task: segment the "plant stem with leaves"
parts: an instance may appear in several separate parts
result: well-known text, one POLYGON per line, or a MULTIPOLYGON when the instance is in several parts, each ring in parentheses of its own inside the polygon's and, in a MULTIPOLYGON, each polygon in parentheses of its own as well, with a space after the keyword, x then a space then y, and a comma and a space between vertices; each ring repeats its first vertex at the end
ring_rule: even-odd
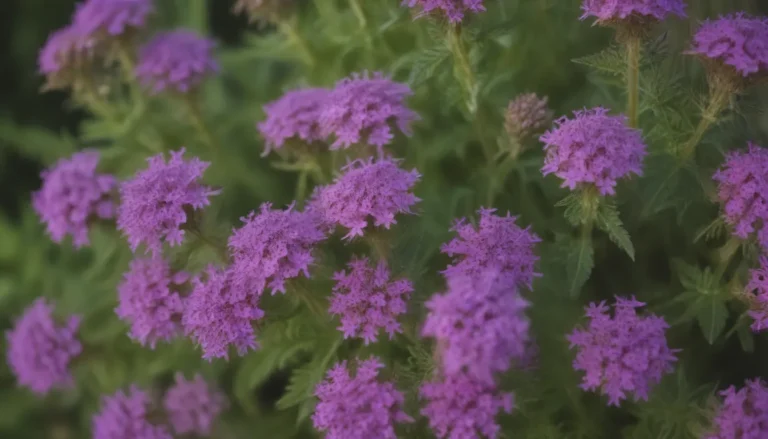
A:
POLYGON ((630 36, 626 42, 627 64, 627 71, 626 75, 627 85, 627 110, 629 121, 629 125, 633 128, 638 128, 639 88, 639 77, 641 49, 641 39, 636 36, 630 36))
POLYGON ((459 83, 464 94, 465 103, 470 114, 473 115, 477 112, 477 104, 476 100, 477 92, 477 83, 472 68, 468 49, 465 43, 462 32, 462 28, 460 24, 449 25, 448 34, 448 42, 454 61, 454 75, 459 83))
POLYGON ((693 134, 680 150, 680 158, 685 161, 692 157, 697 146, 708 129, 717 122, 719 116, 727 107, 734 92, 730 87, 712 86, 710 89, 710 94, 707 105, 702 112, 701 118, 693 134))

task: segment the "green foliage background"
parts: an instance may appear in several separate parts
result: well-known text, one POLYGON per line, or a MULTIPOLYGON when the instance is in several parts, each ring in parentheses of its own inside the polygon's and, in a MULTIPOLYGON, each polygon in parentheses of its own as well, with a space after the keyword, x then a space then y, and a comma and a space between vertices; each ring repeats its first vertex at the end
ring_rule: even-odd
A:
MULTIPOLYGON (((728 239, 716 222, 719 209, 706 198, 707 179, 726 150, 741 147, 750 139, 768 147, 765 88, 754 88, 734 102, 725 121, 705 136, 697 168, 676 170, 666 153, 692 131, 705 83, 699 63, 682 55, 698 19, 740 9, 768 15, 768 5, 758 0, 689 0, 690 21, 669 21, 657 28, 643 65, 641 124, 651 150, 644 177, 621 186, 612 224, 620 217, 634 244, 634 262, 602 231, 582 243, 556 203, 567 195, 555 178, 541 178, 542 153, 535 148, 523 154, 500 185, 494 206, 520 215, 519 224, 531 224, 544 241, 540 247, 542 276, 531 295, 534 330, 541 350, 539 370, 532 375, 509 375, 504 386, 516 392, 519 407, 513 416, 502 417, 506 438, 689 438, 706 425, 708 400, 716 389, 767 373, 768 345, 764 336, 752 337, 722 278, 713 274, 712 254, 728 239), (635 294, 671 322, 670 345, 683 349, 676 373, 666 378, 648 402, 607 409, 603 398, 580 391, 563 335, 577 323, 586 301, 608 298, 615 294, 635 294), (590 276, 578 251, 594 265, 590 276)), ((438 247, 450 238, 450 222, 485 205, 482 142, 503 146, 502 112, 510 98, 529 90, 548 96, 557 115, 597 104, 623 110, 623 59, 609 48, 613 32, 581 21, 578 0, 486 0, 489 12, 473 17, 468 28, 470 56, 481 85, 478 98, 482 124, 470 123, 441 28, 427 19, 411 20, 411 11, 394 0, 365 0, 363 25, 346 0, 301 2, 298 30, 315 61, 310 69, 293 45, 270 27, 251 26, 229 13, 232 1, 156 0, 159 11, 154 27, 186 26, 217 37, 222 74, 205 85, 203 115, 227 152, 216 158, 205 179, 225 189, 206 213, 206 228, 222 239, 244 214, 266 200, 285 206, 296 194, 296 173, 275 169, 276 156, 260 157, 263 146, 253 124, 264 116, 261 105, 300 85, 329 86, 355 70, 382 70, 411 85, 416 95, 409 102, 422 117, 412 138, 397 138, 392 150, 425 176, 417 189, 420 216, 402 219, 391 235, 393 271, 410 277, 417 287, 406 325, 412 332, 422 317, 422 302, 442 287, 436 272, 447 264, 438 247)), ((224 388, 233 403, 214 438, 292 438, 315 437, 307 419, 313 408, 312 387, 338 358, 375 353, 388 358, 389 371, 403 389, 412 390, 430 374, 430 347, 407 336, 368 348, 342 341, 334 323, 316 317, 301 299, 314 300, 330 293, 329 275, 355 253, 367 252, 364 245, 346 249, 335 241, 324 251, 313 281, 291 295, 266 304, 269 315, 259 338, 265 349, 231 361, 204 362, 191 342, 181 341, 150 351, 131 342, 115 314, 116 286, 132 255, 121 236, 105 227, 92 231, 92 248, 80 251, 50 242, 29 204, 30 192, 39 186, 38 170, 84 146, 101 148, 106 168, 124 178, 132 174, 148 155, 186 145, 191 152, 211 160, 207 145, 192 129, 184 107, 172 99, 151 99, 147 110, 126 127, 116 127, 73 107, 64 93, 37 94, 43 79, 35 74, 36 53, 50 31, 67 23, 74 5, 69 1, 24 0, 10 3, 3 15, 0 125, 0 329, 10 328, 13 317, 39 295, 55 299, 59 313, 84 315, 83 340, 99 348, 77 368, 78 389, 40 399, 18 387, 5 364, 0 365, 0 438, 86 439, 99 396, 134 382, 159 389, 169 384, 175 371, 200 372, 224 388)), ((194 272, 216 258, 211 251, 192 240, 172 255, 194 272)), ((407 438, 431 438, 423 422, 401 432, 407 438)), ((745 265, 727 266, 726 277, 737 277, 745 265)), ((410 413, 417 413, 416 401, 409 399, 410 413)))

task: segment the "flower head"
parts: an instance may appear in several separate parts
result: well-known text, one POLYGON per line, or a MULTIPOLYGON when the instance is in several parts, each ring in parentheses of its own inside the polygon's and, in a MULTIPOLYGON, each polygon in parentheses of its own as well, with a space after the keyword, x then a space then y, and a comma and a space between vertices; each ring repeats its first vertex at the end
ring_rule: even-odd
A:
POLYGON ((295 5, 295 0, 237 0, 233 8, 233 13, 238 14, 246 13, 251 21, 255 21, 260 19, 264 19, 273 22, 277 22, 281 19, 289 15, 295 5))
POLYGON ((754 321, 751 326, 752 332, 759 332, 768 330, 768 257, 760 256, 760 267, 755 269, 750 270, 750 280, 746 286, 747 296, 749 300, 750 309, 748 314, 754 321))
POLYGON ((403 332, 396 316, 406 312, 406 301, 414 289, 412 283, 408 279, 390 280, 390 271, 385 261, 380 261, 376 268, 371 267, 367 258, 353 260, 348 264, 349 274, 343 271, 333 275, 336 282, 329 310, 331 314, 341 315, 341 326, 338 328, 344 332, 345 337, 362 337, 366 344, 376 341, 379 329, 385 329, 391 340, 395 333, 403 332))
POLYGON ((369 226, 369 217, 373 220, 373 226, 389 229, 391 225, 396 224, 395 215, 401 213, 411 213, 410 208, 420 200, 411 191, 421 175, 415 170, 407 171, 400 168, 397 160, 370 158, 366 161, 356 160, 343 167, 344 173, 331 184, 317 190, 312 201, 312 208, 322 215, 327 222, 340 225, 348 230, 345 238, 350 239, 356 236, 363 236, 365 228, 369 226))
POLYGON ((551 125, 554 113, 548 108, 548 97, 540 98, 534 93, 527 93, 519 96, 509 102, 507 110, 505 114, 505 129, 508 135, 516 141, 523 142, 535 135, 539 134, 545 130, 551 125))
POLYGON ((444 15, 452 23, 461 22, 464 18, 465 14, 469 12, 474 13, 484 12, 486 10, 482 0, 403 0, 402 4, 412 8, 417 7, 421 8, 420 16, 431 14, 437 14, 444 15))
POLYGON ((762 148, 755 144, 750 143, 746 151, 733 152, 729 154, 722 168, 716 172, 713 178, 718 184, 718 197, 722 204, 722 211, 727 223, 733 227, 733 234, 740 238, 746 239, 754 233, 759 243, 763 249, 768 249, 768 229, 765 224, 768 219, 768 150, 762 148))
POLYGON ((111 37, 120 37, 146 26, 148 18, 154 9, 152 0, 85 0, 77 9, 72 22, 86 35, 99 39, 111 37))
POLYGON ((732 386, 721 392, 724 400, 713 421, 713 432, 705 436, 704 439, 759 439, 764 438, 768 429, 768 389, 763 381, 756 379, 747 381, 745 386, 738 390, 732 386))
POLYGON ((427 402, 421 413, 428 418, 430 427, 439 439, 480 439, 484 437, 490 439, 495 439, 499 437, 500 427, 494 420, 500 411, 511 413, 513 406, 513 395, 508 393, 500 393, 494 385, 475 380, 467 375, 460 374, 445 376, 435 381, 423 384, 420 389, 420 396, 427 402))
POLYGON ((265 155, 273 149, 280 149, 288 139, 295 138, 307 143, 311 143, 323 139, 320 129, 319 120, 323 105, 330 94, 330 90, 319 88, 309 88, 290 91, 277 100, 264 106, 267 117, 265 121, 259 123, 258 128, 266 142, 265 155))
POLYGON ((82 346, 76 336, 81 319, 76 316, 69 317, 64 325, 58 325, 53 316, 53 307, 40 298, 24 311, 21 317, 17 319, 12 330, 6 333, 8 346, 7 357, 9 365, 20 385, 27 387, 37 394, 45 394, 55 388, 65 388, 73 386, 73 379, 69 370, 70 361, 82 352, 82 346))
POLYGON ((64 89, 74 84, 88 67, 96 52, 96 44, 86 36, 73 24, 52 32, 45 44, 40 51, 38 57, 38 72, 46 77, 45 90, 64 89))
POLYGON ((538 259, 534 252, 534 247, 541 239, 528 228, 523 229, 515 224, 516 218, 508 214, 504 216, 494 215, 495 209, 481 208, 478 212, 480 219, 477 228, 463 219, 458 220, 452 229, 459 235, 441 248, 442 252, 454 258, 454 263, 448 266, 444 273, 447 277, 460 276, 477 276, 494 269, 499 270, 500 274, 513 276, 519 286, 532 287, 533 279, 539 276, 534 267, 538 259))
POLYGON ((164 398, 163 405, 168 417, 169 423, 172 427, 174 432, 179 435, 194 434, 200 436, 210 436, 213 426, 221 412, 227 407, 227 400, 225 395, 207 383, 200 375, 196 375, 193 380, 186 380, 182 373, 177 373, 174 386, 168 389, 164 398))
POLYGON ((743 77, 748 77, 768 74, 768 18, 759 18, 749 17, 741 13, 721 17, 716 20, 708 20, 704 22, 694 36, 692 46, 689 52, 731 67, 743 77))
POLYGON ((473 379, 490 384, 494 384, 494 374, 507 371, 514 360, 522 361, 527 354, 529 339, 529 321, 524 313, 529 304, 516 290, 514 277, 491 271, 479 276, 454 276, 448 278, 448 292, 433 296, 426 304, 428 314, 421 335, 436 338, 444 374, 451 375, 465 373, 473 379))
POLYGON ((564 180, 562 187, 567 187, 572 190, 583 184, 595 185, 603 195, 614 195, 617 181, 632 174, 642 175, 642 161, 647 152, 640 130, 627 127, 625 116, 610 116, 607 109, 598 107, 593 109, 576 111, 573 119, 562 118, 556 121, 556 127, 546 133, 541 137, 546 153, 545 164, 542 170, 545 175, 553 173, 564 180))
POLYGON ((181 93, 186 93, 198 87, 204 79, 218 71, 219 67, 213 56, 213 51, 215 44, 212 40, 205 38, 190 30, 180 29, 158 34, 141 48, 136 74, 140 82, 154 93, 158 93, 169 90, 181 93))
POLYGON ((591 16, 596 17, 598 22, 613 22, 626 20, 635 17, 641 19, 648 19, 661 21, 665 19, 670 15, 676 15, 682 18, 686 17, 685 9, 687 4, 682 0, 583 0, 582 7, 583 14, 580 19, 585 19, 591 16))
POLYGON ((182 322, 186 335, 190 336, 202 347, 204 359, 221 358, 228 359, 229 346, 233 344, 240 356, 258 348, 252 322, 263 317, 264 313, 258 306, 258 296, 236 288, 232 279, 232 272, 209 266, 203 274, 193 280, 193 290, 188 299, 182 322))
POLYGON ((173 152, 167 164, 162 153, 148 159, 148 168, 137 173, 133 178, 122 183, 120 187, 121 203, 118 210, 117 225, 125 234, 133 251, 142 243, 155 254, 160 254, 163 239, 172 245, 179 245, 183 240, 184 232, 181 228, 187 221, 187 211, 201 209, 209 204, 209 197, 220 192, 202 184, 200 180, 209 163, 193 158, 189 160, 183 160, 184 148, 173 152))
POLYGON ((668 326, 664 319, 653 314, 641 317, 635 310, 645 305, 633 299, 624 299, 617 296, 612 317, 609 308, 604 302, 590 304, 586 311, 587 317, 591 320, 586 328, 577 328, 568 337, 571 347, 577 350, 574 368, 586 372, 581 387, 586 390, 600 389, 601 393, 609 396, 609 405, 617 405, 630 394, 637 400, 647 400, 651 387, 659 382, 663 375, 672 371, 676 351, 669 348, 664 334, 668 326))
POLYGON ((110 175, 97 173, 99 154, 93 151, 77 152, 69 158, 61 159, 52 167, 42 173, 43 184, 40 190, 34 193, 32 203, 35 210, 46 225, 48 233, 55 242, 61 242, 66 235, 72 235, 74 247, 81 247, 89 244, 88 229, 89 223, 95 219, 109 219, 115 216, 115 205, 111 195, 117 184, 116 179, 110 175))
POLYGON ((384 366, 377 357, 358 362, 356 374, 353 378, 344 361, 336 365, 328 371, 326 380, 317 385, 315 394, 320 400, 312 417, 315 428, 325 433, 325 439, 363 439, 367 438, 388 439, 396 439, 394 424, 414 421, 403 411, 404 395, 390 382, 383 382, 377 379, 379 370, 384 366))
POLYGON ((334 135, 336 139, 331 145, 331 149, 347 148, 353 144, 364 142, 370 145, 381 147, 391 142, 393 135, 390 123, 394 123, 404 134, 410 135, 410 123, 418 119, 418 115, 407 107, 404 100, 413 93, 407 85, 395 82, 380 73, 369 74, 365 72, 355 74, 338 82, 328 96, 320 116, 320 124, 321 132, 324 137, 334 135))
POLYGON ((171 435, 165 426, 155 425, 148 419, 152 410, 150 397, 147 393, 134 385, 130 389, 128 393, 121 391, 103 398, 101 411, 94 416, 92 421, 93 439, 172 439, 171 435))
POLYGON ((123 280, 118 286, 118 296, 119 304, 115 311, 118 316, 131 324, 130 336, 143 345, 154 348, 158 341, 169 341, 181 332, 181 319, 184 309, 184 300, 179 293, 181 289, 189 281, 189 275, 184 272, 172 272, 168 262, 159 258, 140 258, 132 261, 128 272, 124 275, 123 280))

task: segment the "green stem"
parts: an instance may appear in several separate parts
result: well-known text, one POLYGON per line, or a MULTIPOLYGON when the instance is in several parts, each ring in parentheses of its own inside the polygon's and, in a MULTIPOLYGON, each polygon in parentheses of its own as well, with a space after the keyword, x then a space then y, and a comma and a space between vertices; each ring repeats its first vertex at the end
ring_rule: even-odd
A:
POLYGON ((731 237, 721 248, 717 250, 717 258, 718 262, 715 273, 716 278, 720 279, 727 269, 731 261, 741 247, 742 241, 736 237, 731 237))
POLYGON ((471 65, 467 48, 462 37, 462 29, 460 24, 450 25, 448 36, 448 43, 454 59, 454 75, 461 86, 465 94, 465 103, 470 114, 474 114, 477 110, 476 93, 477 95, 477 85, 471 65))
POLYGON ((706 132, 717 120, 720 114, 727 106, 734 92, 726 87, 715 87, 710 90, 709 101, 703 112, 700 120, 692 136, 684 145, 681 150, 680 156, 683 161, 688 160, 694 153, 697 146, 706 132))
POLYGON ((289 21, 283 21, 278 24, 280 31, 285 35, 288 40, 299 52, 301 57, 307 65, 311 67, 315 64, 315 60, 306 43, 297 30, 295 20, 291 20, 289 21))
POLYGON ((367 25, 367 21, 362 8, 358 0, 350 0, 350 5, 359 23, 361 29, 364 29, 367 25))
POLYGON ((641 39, 635 36, 631 36, 626 43, 627 49, 627 96, 628 94, 627 109, 629 123, 632 128, 638 128, 639 88, 639 77, 640 53, 641 39))
POLYGON ((380 233, 370 233, 369 241, 371 248, 379 261, 387 261, 390 251, 390 247, 388 243, 380 233))

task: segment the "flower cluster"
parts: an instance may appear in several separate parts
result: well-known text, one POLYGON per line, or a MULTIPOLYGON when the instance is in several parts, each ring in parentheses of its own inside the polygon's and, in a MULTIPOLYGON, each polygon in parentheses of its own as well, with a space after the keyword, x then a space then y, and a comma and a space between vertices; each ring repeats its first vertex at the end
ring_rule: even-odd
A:
POLYGON ((152 0, 86 0, 77 9, 72 23, 85 35, 98 39, 110 37, 120 37, 146 26, 148 18, 154 9, 152 0))
POLYGON ((345 360, 328 370, 327 379, 316 386, 315 395, 320 399, 312 418, 315 428, 326 433, 325 439, 362 439, 367 438, 396 439, 394 428, 396 424, 414 421, 402 410, 405 396, 391 383, 378 380, 378 370, 384 366, 377 357, 358 362, 356 374, 353 378, 345 360))
POLYGON ((258 124, 258 128, 266 142, 264 156, 272 150, 282 148, 287 139, 296 138, 308 143, 318 141, 324 138, 320 130, 319 119, 322 109, 331 91, 321 88, 309 88, 291 91, 285 94, 279 99, 264 106, 267 118, 258 124))
POLYGON ((509 102, 507 110, 505 114, 505 129, 508 135, 516 142, 524 142, 535 135, 539 134, 545 130, 551 125, 554 114, 548 107, 548 97, 540 98, 534 93, 527 93, 519 96, 509 102))
POLYGON ((200 436, 210 435, 214 424, 220 414, 227 406, 227 400, 225 395, 208 384, 200 375, 196 375, 193 380, 186 380, 182 374, 178 373, 175 378, 175 384, 167 390, 163 402, 163 406, 167 415, 169 423, 176 434, 183 435, 194 434, 200 436))
POLYGON ((691 48, 689 52, 724 64, 732 68, 744 77, 748 77, 768 74, 768 18, 755 18, 739 13, 704 22, 694 36, 691 48))
POLYGON ((750 328, 755 332, 760 332, 768 329, 768 257, 760 256, 760 267, 755 269, 750 269, 750 279, 746 287, 747 293, 750 300, 750 309, 748 314, 754 321, 750 328))
POLYGON ((645 316, 638 315, 636 310, 645 305, 635 300, 617 297, 612 317, 609 308, 604 302, 590 304, 586 309, 586 314, 590 321, 586 328, 577 328, 568 337, 571 348, 577 348, 574 369, 586 372, 581 386, 586 390, 600 389, 601 393, 608 396, 610 405, 617 405, 630 394, 637 400, 647 400, 651 387, 659 382, 663 375, 671 371, 676 360, 675 351, 667 346, 665 332, 668 326, 664 319, 652 314, 645 316))
POLYGON ((362 337, 366 344, 376 341, 379 329, 384 329, 391 339, 395 334, 402 331, 400 324, 397 320, 397 316, 406 312, 406 301, 414 289, 412 283, 408 279, 390 280, 390 271, 385 261, 380 261, 375 269, 370 266, 367 258, 354 259, 348 264, 350 272, 340 272, 333 275, 336 282, 329 310, 331 314, 341 315, 341 325, 339 329, 344 332, 345 337, 362 337))
POLYGON ((768 228, 764 225, 768 219, 768 150, 751 143, 746 151, 732 152, 727 158, 722 168, 716 172, 713 178, 718 184, 718 196, 723 206, 723 214, 727 223, 733 227, 733 234, 740 238, 746 239, 754 233, 759 243, 763 249, 768 249, 768 228))
POLYGON ((703 437, 706 439, 759 439, 764 437, 768 431, 768 389, 760 379, 747 381, 745 386, 737 391, 733 385, 720 393, 725 398, 713 421, 713 431, 703 437))
POLYGON ((610 116, 607 109, 598 107, 593 109, 576 111, 573 120, 564 117, 556 121, 556 127, 546 133, 541 137, 546 153, 545 164, 541 171, 546 175, 552 173, 564 180, 562 186, 573 190, 582 185, 595 185, 603 195, 614 195, 617 181, 631 174, 642 175, 642 161, 646 153, 646 146, 643 140, 641 131, 627 127, 625 116, 610 116))
POLYGON ((625 20, 635 17, 642 19, 651 19, 661 21, 671 15, 676 15, 682 18, 686 17, 685 9, 687 4, 682 0, 584 0, 582 4, 583 14, 581 20, 591 16, 596 17, 598 22, 613 22, 625 20))
POLYGON ((469 12, 474 13, 479 13, 486 10, 482 0, 403 0, 403 4, 411 8, 418 7, 422 10, 418 16, 430 14, 441 14, 448 18, 449 21, 453 23, 461 22, 464 18, 465 14, 469 12))
POLYGON ((172 435, 164 425, 154 425, 149 418, 152 410, 150 397, 147 393, 133 385, 128 392, 120 391, 103 399, 101 411, 92 418, 93 439, 172 439, 172 435))
POLYGON ((87 66, 94 53, 93 41, 86 38, 76 26, 69 25, 52 33, 39 53, 38 60, 38 72, 46 77, 45 90, 51 90, 67 88, 77 81, 81 70, 87 66))
POLYGON ((112 193, 118 184, 114 176, 97 173, 99 154, 92 151, 77 152, 69 158, 61 159, 51 168, 42 173, 43 184, 40 190, 33 194, 33 206, 46 226, 49 234, 54 242, 61 242, 66 235, 72 235, 74 247, 81 247, 89 244, 88 229, 89 223, 94 219, 109 219, 115 216, 115 204, 112 198, 112 193))
POLYGON ((158 93, 169 90, 181 93, 187 93, 198 87, 205 78, 217 72, 219 67, 212 54, 215 44, 212 40, 200 36, 193 31, 181 29, 158 34, 141 48, 138 64, 136 68, 136 75, 140 82, 154 93, 158 93))

